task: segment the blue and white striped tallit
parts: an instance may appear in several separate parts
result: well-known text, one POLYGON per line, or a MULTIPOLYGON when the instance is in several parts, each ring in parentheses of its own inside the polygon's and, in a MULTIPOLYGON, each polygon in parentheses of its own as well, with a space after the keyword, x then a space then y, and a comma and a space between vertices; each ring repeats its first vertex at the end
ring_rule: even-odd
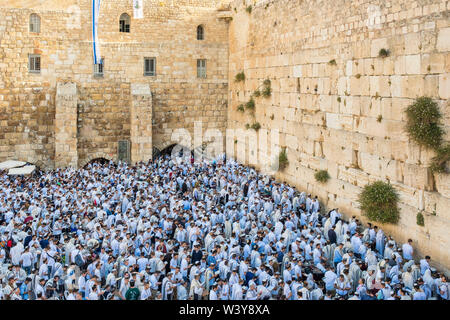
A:
POLYGON ((93 48, 94 64, 99 64, 101 61, 101 57, 98 42, 98 22, 100 7, 101 0, 92 0, 92 13, 93 39, 93 48))

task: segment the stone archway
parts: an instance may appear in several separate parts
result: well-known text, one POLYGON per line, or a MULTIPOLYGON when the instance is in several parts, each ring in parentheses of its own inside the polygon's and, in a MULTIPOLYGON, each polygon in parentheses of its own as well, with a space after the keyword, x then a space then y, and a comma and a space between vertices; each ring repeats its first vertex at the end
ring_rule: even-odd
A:
POLYGON ((79 165, 78 167, 81 168, 85 166, 92 161, 96 159, 105 159, 109 161, 114 161, 114 160, 113 156, 110 155, 103 152, 96 152, 98 153, 91 154, 85 159, 84 160, 80 160, 79 165))
MULTIPOLYGON (((173 142, 174 141, 167 141, 165 142, 160 144, 153 147, 153 158, 157 157, 162 154, 170 154, 175 146, 179 145, 178 144, 173 142)), ((185 149, 187 149, 191 151, 191 155, 193 152, 194 151, 190 148, 183 146, 181 146, 185 149)))

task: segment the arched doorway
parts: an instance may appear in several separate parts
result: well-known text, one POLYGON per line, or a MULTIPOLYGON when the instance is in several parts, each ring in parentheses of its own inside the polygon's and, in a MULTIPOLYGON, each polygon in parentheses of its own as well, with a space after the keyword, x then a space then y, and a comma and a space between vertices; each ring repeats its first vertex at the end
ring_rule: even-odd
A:
MULTIPOLYGON (((174 153, 174 148, 180 145, 176 144, 171 144, 161 149, 159 149, 156 147, 153 148, 153 157, 154 159, 159 157, 172 156, 173 151, 174 153)), ((179 153, 175 156, 181 157, 189 155, 189 157, 193 156, 194 152, 194 151, 189 148, 182 146, 182 148, 177 152, 179 153)))
POLYGON ((98 157, 100 158, 95 158, 87 162, 83 167, 85 169, 91 164, 98 164, 104 166, 102 165, 106 165, 110 163, 110 160, 107 159, 102 157, 98 157))

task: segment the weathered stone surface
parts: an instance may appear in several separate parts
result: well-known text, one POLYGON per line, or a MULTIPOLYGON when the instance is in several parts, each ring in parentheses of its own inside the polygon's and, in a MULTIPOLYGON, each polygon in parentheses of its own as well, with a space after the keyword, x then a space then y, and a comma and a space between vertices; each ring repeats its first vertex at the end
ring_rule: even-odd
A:
MULTIPOLYGON (((277 0, 271 3, 256 2, 251 15, 239 14, 246 9, 240 0, 231 2, 237 11, 230 25, 230 30, 240 30, 242 26, 248 27, 244 37, 237 32, 230 32, 230 74, 242 69, 247 74, 243 59, 252 67, 244 85, 230 82, 230 91, 243 90, 252 93, 253 80, 260 81, 268 76, 273 82, 271 102, 257 101, 255 120, 280 130, 281 136, 286 133, 290 164, 286 171, 275 175, 280 179, 294 183, 299 188, 318 195, 324 204, 333 207, 339 206, 346 215, 361 215, 356 199, 360 191, 366 184, 377 180, 390 181, 400 194, 401 222, 396 226, 382 225, 384 229, 402 241, 412 237, 417 240, 417 251, 431 253, 444 268, 450 269, 448 253, 449 240, 448 235, 449 222, 444 220, 448 215, 448 180, 442 175, 432 175, 428 168, 435 153, 420 147, 410 140, 405 130, 406 117, 405 110, 418 96, 428 95, 438 102, 444 114, 443 127, 450 128, 448 112, 450 59, 448 30, 450 25, 447 15, 448 8, 435 1, 426 4, 419 1, 395 0, 387 6, 384 0, 376 0, 369 3, 383 8, 381 17, 377 20, 368 16, 365 4, 338 0, 330 4, 319 5, 313 0, 297 1, 277 0), (313 172, 326 168, 332 178, 325 184, 316 183, 313 172), (425 228, 416 225, 417 210, 425 211, 425 228), (380 49, 390 50, 390 55, 384 58, 378 57, 380 49), (275 121, 264 121, 275 112, 275 121), (298 94, 298 100, 292 100, 291 93, 298 94), (296 108, 296 114, 289 111, 292 105, 296 108), (289 121, 276 121, 284 116, 289 121), (290 72, 285 74, 286 62, 290 72), (264 63, 258 63, 263 56, 264 63)), ((241 129, 247 121, 229 104, 228 127, 241 129)))

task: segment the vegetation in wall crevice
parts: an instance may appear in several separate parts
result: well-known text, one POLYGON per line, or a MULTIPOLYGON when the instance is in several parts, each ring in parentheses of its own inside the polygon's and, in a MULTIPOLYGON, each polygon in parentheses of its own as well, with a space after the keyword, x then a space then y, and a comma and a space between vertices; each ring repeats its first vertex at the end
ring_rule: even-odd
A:
POLYGON ((437 173, 448 173, 446 165, 450 158, 450 145, 444 142, 445 131, 440 124, 442 117, 438 104, 429 97, 424 96, 416 99, 406 110, 407 121, 405 127, 409 137, 419 145, 429 149, 434 150, 436 154, 433 158, 430 167, 431 171, 437 173))
POLYGON ((289 163, 286 151, 286 147, 283 147, 280 152, 278 158, 278 164, 279 170, 283 171, 289 164, 289 163))
POLYGON ((331 178, 326 170, 320 170, 316 172, 314 176, 316 180, 317 181, 321 183, 325 183, 331 178))
POLYGON ((426 225, 425 224, 424 221, 424 217, 422 213, 422 212, 419 211, 416 216, 416 221, 417 225, 422 226, 426 225))
POLYGON ((371 220, 383 223, 387 223, 396 224, 399 219, 399 211, 397 204, 399 197, 397 192, 391 184, 381 181, 377 181, 373 183, 366 185, 363 189, 358 198, 358 202, 363 213, 366 216, 371 220))

